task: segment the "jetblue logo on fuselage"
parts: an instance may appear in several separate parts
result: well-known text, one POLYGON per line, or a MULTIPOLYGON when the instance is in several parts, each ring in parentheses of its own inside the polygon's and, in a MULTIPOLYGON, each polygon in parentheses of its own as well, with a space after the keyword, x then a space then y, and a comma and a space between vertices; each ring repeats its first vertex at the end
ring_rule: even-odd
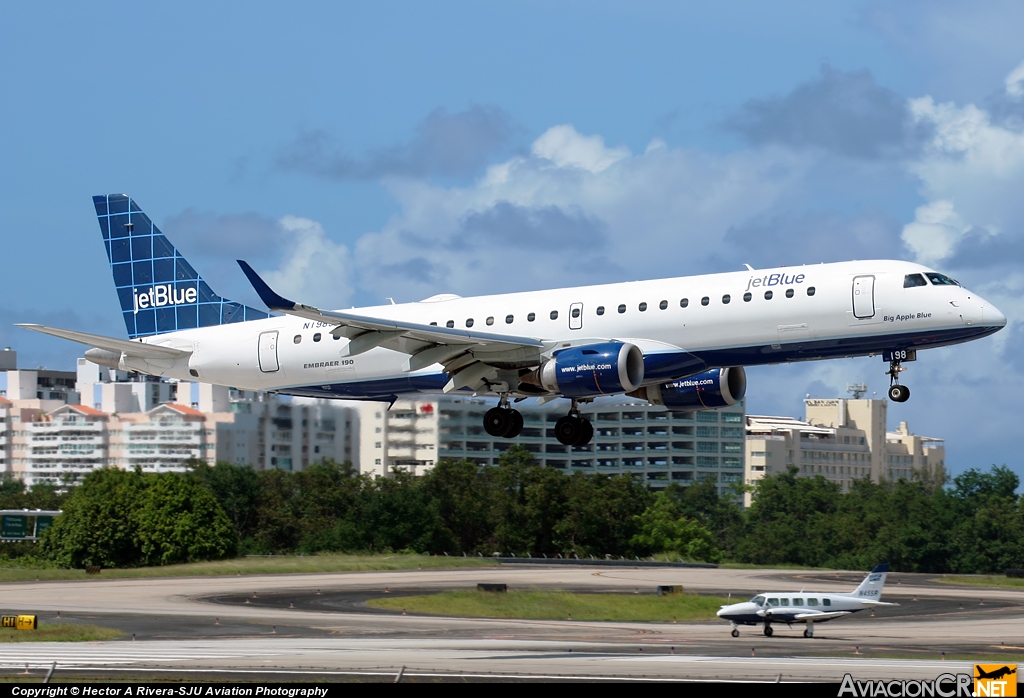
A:
POLYGON ((751 277, 746 290, 748 291, 752 288, 794 285, 803 283, 805 278, 803 273, 797 274, 773 273, 759 278, 757 277, 751 277))
POLYGON ((134 314, 138 313, 140 309, 162 307, 170 305, 179 305, 195 303, 197 299, 197 290, 193 288, 179 289, 175 290, 172 284, 154 286, 140 293, 138 289, 134 289, 134 314))

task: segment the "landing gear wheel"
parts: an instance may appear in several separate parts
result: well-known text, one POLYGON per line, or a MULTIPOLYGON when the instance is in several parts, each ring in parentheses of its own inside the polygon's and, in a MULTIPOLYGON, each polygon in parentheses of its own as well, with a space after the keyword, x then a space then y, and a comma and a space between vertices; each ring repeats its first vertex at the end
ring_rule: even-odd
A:
POLYGON ((594 433, 594 429, 592 423, 583 418, 578 418, 582 425, 580 436, 573 444, 573 446, 586 446, 592 440, 594 433))
POLYGON ((496 407, 486 411, 483 422, 485 431, 490 435, 496 437, 503 437, 510 429, 513 425, 512 409, 496 407))
POLYGON ((568 446, 576 445, 581 436, 585 434, 583 424, 586 422, 578 417, 568 415, 561 418, 556 422, 555 429, 555 435, 557 440, 562 444, 568 446))
POLYGON ((731 632, 731 636, 735 638, 738 637, 739 637, 740 633, 739 633, 738 629, 733 629, 731 632))
POLYGON ((813 636, 813 631, 809 629, 805 629, 803 632, 803 636, 806 638, 812 638, 813 636))
POLYGON ((910 396, 910 390, 907 386, 901 385, 892 385, 888 390, 888 396, 892 401, 900 403, 907 401, 910 396))
POLYGON ((508 411, 511 417, 509 429, 503 434, 504 438, 512 439, 518 437, 520 434, 524 425, 524 419, 522 415, 518 410, 511 409, 506 411, 508 411))
POLYGON ((768 637, 772 637, 773 633, 773 628, 769 625, 765 625, 764 630, 764 635, 768 637))

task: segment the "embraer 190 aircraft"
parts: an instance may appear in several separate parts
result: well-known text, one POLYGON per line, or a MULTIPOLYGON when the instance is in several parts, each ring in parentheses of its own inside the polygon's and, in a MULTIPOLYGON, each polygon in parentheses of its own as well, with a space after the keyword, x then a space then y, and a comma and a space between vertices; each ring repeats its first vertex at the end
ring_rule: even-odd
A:
POLYGON ((755 625, 764 623, 763 634, 769 637, 773 635, 772 623, 785 623, 790 626, 794 623, 805 623, 804 637, 814 637, 814 623, 837 619, 865 609, 880 606, 894 606, 899 604, 880 602, 889 565, 884 563, 876 566, 853 592, 845 593, 810 592, 765 592, 757 595, 748 601, 724 606, 716 613, 719 617, 732 623, 732 637, 739 637, 738 625, 755 625))
POLYGON ((300 396, 393 401, 401 394, 466 392, 498 396, 498 406, 486 412, 484 427, 491 436, 513 438, 520 433, 524 419, 509 403, 530 397, 571 399, 569 413, 555 424, 557 439, 565 445, 586 445, 594 429, 579 413, 578 405, 603 395, 626 394, 675 411, 726 406, 742 400, 746 387, 744 366, 879 354, 889 365, 890 399, 903 402, 910 390, 898 381, 903 362, 916 360, 917 350, 960 343, 991 335, 1007 323, 998 309, 943 274, 917 264, 888 260, 847 262, 727 273, 466 298, 444 293, 416 302, 336 311, 322 310, 278 296, 244 261, 238 263, 272 314, 219 297, 135 203, 126 194, 93 197, 130 341, 38 325, 20 326, 92 346, 84 355, 99 365, 148 374, 300 396))

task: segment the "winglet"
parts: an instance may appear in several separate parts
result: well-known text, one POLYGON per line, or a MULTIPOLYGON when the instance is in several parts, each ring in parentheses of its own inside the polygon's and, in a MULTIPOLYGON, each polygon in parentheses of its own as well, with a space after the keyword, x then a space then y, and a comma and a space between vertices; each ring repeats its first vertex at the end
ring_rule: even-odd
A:
POLYGON ((296 308, 298 304, 281 296, 271 289, 267 283, 256 273, 248 263, 243 260, 236 260, 240 267, 263 302, 272 310, 288 311, 296 308))

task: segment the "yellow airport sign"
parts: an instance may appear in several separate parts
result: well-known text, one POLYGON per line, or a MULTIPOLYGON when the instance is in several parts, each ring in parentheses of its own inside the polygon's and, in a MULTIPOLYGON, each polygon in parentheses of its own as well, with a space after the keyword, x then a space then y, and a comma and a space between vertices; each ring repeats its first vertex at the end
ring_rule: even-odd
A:
POLYGON ((2 616, 2 628, 12 628, 20 630, 33 630, 37 629, 37 616, 33 615, 18 615, 16 616, 2 616))

